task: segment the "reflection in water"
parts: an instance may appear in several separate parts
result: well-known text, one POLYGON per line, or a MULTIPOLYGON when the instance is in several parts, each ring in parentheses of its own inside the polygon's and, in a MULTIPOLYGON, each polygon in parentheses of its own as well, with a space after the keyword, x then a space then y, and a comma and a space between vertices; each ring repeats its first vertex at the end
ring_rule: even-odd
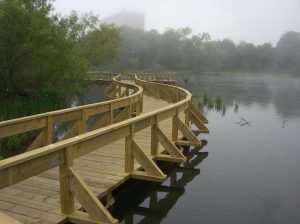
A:
POLYGON ((112 209, 112 213, 114 217, 118 218, 121 223, 129 224, 136 223, 142 224, 145 223, 160 223, 168 214, 177 201, 185 192, 185 186, 197 176, 200 174, 200 169, 196 167, 208 156, 208 152, 199 152, 199 150, 203 148, 201 147, 191 149, 185 148, 183 152, 187 158, 187 161, 182 165, 171 163, 162 163, 161 167, 164 173, 168 174, 168 179, 163 184, 141 181, 135 181, 125 184, 117 193, 115 197, 116 203, 112 209), (137 220, 135 216, 143 217, 137 220), (165 184, 169 182, 169 185, 165 184))

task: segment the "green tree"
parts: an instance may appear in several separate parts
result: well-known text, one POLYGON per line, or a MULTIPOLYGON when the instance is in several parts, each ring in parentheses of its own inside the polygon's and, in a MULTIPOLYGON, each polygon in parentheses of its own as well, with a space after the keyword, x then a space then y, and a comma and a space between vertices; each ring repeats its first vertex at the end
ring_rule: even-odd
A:
POLYGON ((1 98, 8 98, 16 96, 28 97, 38 93, 42 90, 51 89, 55 88, 57 91, 61 90, 63 95, 64 94, 78 88, 79 84, 78 80, 82 79, 85 69, 85 62, 70 40, 66 36, 67 31, 65 27, 60 25, 60 21, 58 17, 53 15, 52 6, 47 0, 1 0, 0 5, 0 74, 2 82, 0 88, 1 98))
POLYGON ((78 15, 76 12, 72 12, 68 17, 63 19, 61 24, 68 30, 67 37, 72 40, 80 54, 87 62, 90 69, 92 69, 116 57, 119 52, 120 38, 120 30, 112 25, 101 24, 101 23, 98 17, 91 14, 78 15))

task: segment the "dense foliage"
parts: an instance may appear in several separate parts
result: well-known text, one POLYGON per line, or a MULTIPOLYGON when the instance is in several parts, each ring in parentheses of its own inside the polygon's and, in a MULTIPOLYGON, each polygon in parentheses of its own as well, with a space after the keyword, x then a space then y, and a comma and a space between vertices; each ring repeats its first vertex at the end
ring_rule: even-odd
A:
POLYGON ((203 72, 237 71, 250 72, 272 72, 277 71, 279 72, 300 73, 299 63, 300 59, 300 33, 292 32, 285 33, 280 39, 276 47, 274 47, 269 43, 255 46, 254 44, 243 42, 236 44, 231 39, 216 40, 212 40, 208 34, 204 33, 196 35, 192 34, 191 28, 173 29, 169 29, 160 35, 156 30, 146 31, 124 27, 121 30, 121 53, 118 59, 112 68, 118 70, 126 69, 139 70, 177 70, 203 72))
MULTIPOLYGON (((50 0, 0 0, 0 104, 4 104, 9 107, 8 102, 18 99, 18 101, 24 99, 25 101, 49 97, 49 103, 54 95, 59 99, 63 100, 68 96, 81 89, 86 72, 88 68, 98 65, 113 57, 117 54, 119 47, 119 30, 111 25, 101 25, 97 17, 89 14, 81 16, 74 13, 65 18, 55 14, 50 0)), ((35 112, 41 112, 41 108, 37 108, 35 112)), ((27 115, 29 111, 24 111, 23 115, 27 115)), ((6 111, 11 110, 6 107, 6 111)))

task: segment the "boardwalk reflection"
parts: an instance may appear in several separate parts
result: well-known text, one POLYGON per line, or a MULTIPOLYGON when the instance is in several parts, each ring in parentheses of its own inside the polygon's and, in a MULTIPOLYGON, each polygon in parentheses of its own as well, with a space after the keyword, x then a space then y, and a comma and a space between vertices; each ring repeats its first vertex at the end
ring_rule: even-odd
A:
POLYGON ((193 149, 185 149, 184 153, 187 158, 187 160, 183 165, 166 163, 160 165, 166 174, 168 174, 168 179, 162 184, 147 183, 136 181, 126 184, 123 189, 120 190, 115 197, 116 201, 115 205, 112 209, 113 216, 119 219, 119 222, 127 224, 140 223, 138 224, 155 223, 160 223, 176 203, 179 198, 185 193, 185 186, 190 182, 198 175, 200 174, 200 169, 196 167, 208 156, 208 152, 199 152, 200 148, 193 149))

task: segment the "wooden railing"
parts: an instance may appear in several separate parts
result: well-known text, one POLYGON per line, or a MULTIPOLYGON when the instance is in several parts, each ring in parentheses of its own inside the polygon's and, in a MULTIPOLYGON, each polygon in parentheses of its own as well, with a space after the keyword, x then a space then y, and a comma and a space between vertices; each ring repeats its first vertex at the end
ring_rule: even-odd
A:
POLYGON ((162 160, 178 162, 184 162, 185 158, 176 145, 193 145, 200 146, 201 142, 190 128, 191 121, 198 127, 197 133, 208 131, 204 124, 208 121, 192 106, 191 101, 192 95, 186 90, 178 87, 154 83, 139 79, 135 76, 136 85, 123 84, 116 79, 108 92, 118 92, 121 87, 134 89, 135 93, 126 98, 93 105, 89 105, 58 112, 52 112, 45 114, 0 123, 1 136, 7 136, 36 128, 44 128, 48 144, 51 139, 51 128, 54 123, 75 119, 79 121, 80 135, 49 145, 0 161, 0 189, 7 187, 52 168, 59 166, 61 201, 61 212, 72 220, 88 220, 92 223, 113 223, 117 222, 93 193, 78 173, 73 168, 73 160, 97 149, 125 137, 125 171, 133 178, 156 181, 163 181, 166 177, 153 160, 162 160), (158 110, 131 117, 132 106, 135 105, 137 113, 141 112, 142 105, 141 101, 143 92, 148 95, 174 103, 158 110), (110 125, 85 133, 85 122, 87 116, 102 112, 107 113, 110 125), (137 143, 134 135, 147 127, 151 127, 151 156, 147 155, 137 143), (117 123, 113 123, 113 110, 118 108, 127 108, 128 119, 117 123), (160 127, 160 122, 172 118, 172 139, 168 138, 160 127), (74 197, 76 197, 90 217, 83 213, 74 209, 74 197), (134 159, 140 164, 141 170, 134 170, 134 159), (162 153, 158 151, 159 142, 165 149, 166 153, 162 153), (183 134, 184 138, 178 139, 178 131, 183 134), (184 122, 180 117, 181 113, 185 115, 184 122))
POLYGON ((120 75, 117 73, 104 72, 96 71, 89 71, 91 72, 87 72, 87 78, 90 80, 97 80, 108 81, 112 81, 115 76, 120 75))
MULTIPOLYGON (((168 83, 175 83, 176 81, 176 73, 174 72, 170 72, 166 73, 139 73, 139 78, 143 80, 154 82, 170 84, 168 83)), ((131 73, 130 72, 131 77, 134 77, 135 74, 131 73)))
POLYGON ((53 127, 69 121, 74 121, 73 127, 65 134, 64 139, 85 133, 87 130, 87 121, 90 115, 91 116, 99 114, 105 115, 96 123, 93 128, 94 129, 109 125, 131 117, 133 113, 138 114, 142 113, 142 88, 137 86, 120 82, 120 75, 113 77, 113 81, 111 84, 106 90, 107 94, 112 98, 119 98, 113 100, 70 108, 61 110, 54 111, 26 117, 0 122, 0 138, 11 136, 21 133, 41 129, 40 133, 27 150, 28 151, 47 145, 52 144, 53 134, 53 127), (119 114, 115 114, 114 112, 119 112, 119 114))

